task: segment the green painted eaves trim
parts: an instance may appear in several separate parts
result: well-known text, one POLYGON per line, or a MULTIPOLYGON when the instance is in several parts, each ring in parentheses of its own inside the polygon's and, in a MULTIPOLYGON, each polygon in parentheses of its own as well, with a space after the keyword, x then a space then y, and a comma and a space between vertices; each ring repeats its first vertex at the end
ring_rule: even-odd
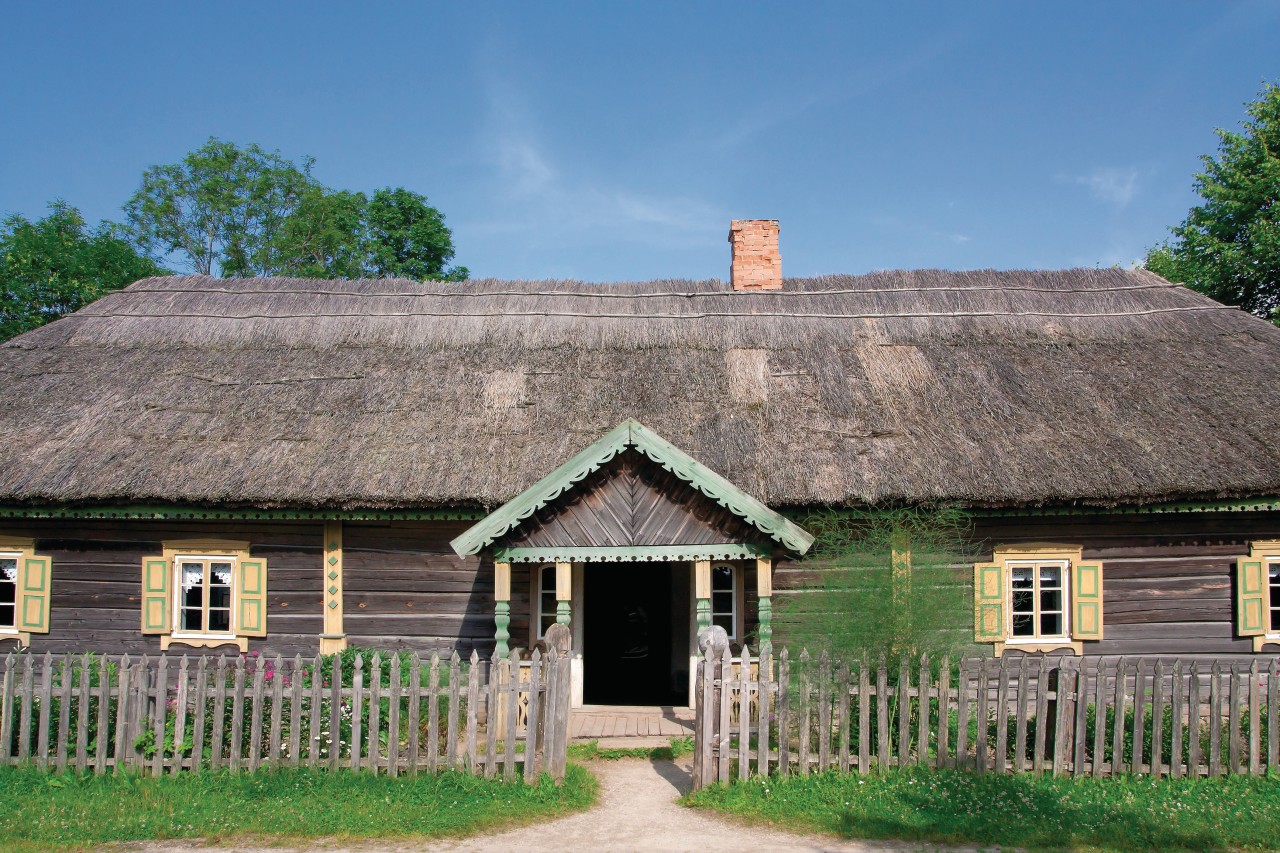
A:
POLYGON ((1244 512, 1280 511, 1280 495, 1243 500, 1198 501, 1132 505, 1122 505, 1111 507, 1083 505, 1068 506, 973 508, 967 510, 971 515, 983 517, 1030 517, 1053 516, 1182 514, 1244 512))
POLYGON ((300 510, 278 509, 216 509, 170 506, 61 507, 0 507, 0 518, 47 519, 166 520, 321 520, 336 519, 350 521, 419 520, 461 520, 468 521, 483 518, 485 514, 482 510, 463 509, 415 510, 300 510))
POLYGON ((750 544, 643 546, 591 546, 560 548, 548 547, 505 547, 493 549, 493 560, 500 562, 590 562, 718 560, 727 560, 770 557, 770 549, 750 544))
POLYGON ((766 506, 633 419, 627 419, 606 434, 451 542, 454 551, 463 556, 478 553, 515 528, 541 508, 547 505, 628 448, 634 448, 677 477, 766 534, 783 546, 799 554, 807 552, 813 543, 813 537, 794 523, 766 506))

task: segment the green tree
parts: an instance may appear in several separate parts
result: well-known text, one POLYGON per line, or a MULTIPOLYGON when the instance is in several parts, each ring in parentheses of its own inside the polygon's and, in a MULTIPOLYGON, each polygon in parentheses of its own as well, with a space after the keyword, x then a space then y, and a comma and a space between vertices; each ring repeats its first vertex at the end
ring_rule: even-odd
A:
POLYGON ((365 220, 367 200, 363 193, 343 191, 329 191, 316 187, 303 193, 296 208, 281 224, 272 241, 275 273, 305 278, 360 278, 368 275, 368 258, 369 250, 365 220))
POLYGON ((61 200, 50 203, 48 216, 33 222, 19 215, 11 215, 0 223, 0 340, 5 340, 77 310, 111 291, 147 277, 167 273, 154 260, 138 252, 113 224, 103 222, 95 229, 89 229, 79 211, 61 200))
POLYGON ((774 643, 789 646, 794 657, 805 647, 813 656, 825 650, 836 659, 848 662, 866 655, 873 661, 882 655, 893 662, 901 654, 928 652, 934 656, 973 649, 973 593, 970 581, 974 553, 969 541, 970 519, 960 510, 946 507, 822 512, 805 519, 805 526, 816 535, 815 546, 798 567, 811 578, 801 593, 779 597, 774 643))
POLYGON ((285 220, 295 212, 302 198, 320 186, 310 175, 312 161, 308 158, 299 166, 281 156, 279 152, 268 152, 254 144, 241 148, 231 142, 210 138, 202 147, 186 155, 180 163, 154 166, 144 172, 141 186, 124 206, 130 228, 139 247, 148 253, 165 256, 177 253, 194 273, 235 277, 270 274, 279 270, 275 237, 285 220))
POLYGON ((418 280, 462 281, 470 274, 465 267, 448 267, 455 254, 449 229, 445 226, 443 214, 427 203, 426 197, 403 188, 387 188, 376 191, 369 200, 367 217, 371 275, 375 277, 399 277, 418 280))
POLYGON ((1217 156, 1203 155, 1204 171, 1195 177, 1195 187, 1204 203, 1192 208, 1184 222, 1172 229, 1174 239, 1152 250, 1147 257, 1145 267, 1170 280, 1182 283, 1217 300, 1280 323, 1280 86, 1265 84, 1257 100, 1246 105, 1248 118, 1243 122, 1243 133, 1217 129, 1220 142, 1217 156))

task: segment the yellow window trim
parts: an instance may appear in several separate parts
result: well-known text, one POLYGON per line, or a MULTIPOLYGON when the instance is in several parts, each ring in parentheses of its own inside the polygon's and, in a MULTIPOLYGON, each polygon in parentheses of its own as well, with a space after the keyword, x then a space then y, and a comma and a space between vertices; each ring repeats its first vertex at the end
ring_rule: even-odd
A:
MULTIPOLYGON (((1258 540, 1250 543, 1250 549, 1249 560, 1257 560, 1280 559, 1280 540, 1258 540)), ((1253 652, 1258 653, 1263 652, 1264 646, 1280 644, 1280 639, 1276 635, 1275 626, 1271 626, 1273 630, 1253 637, 1253 652)), ((1264 582, 1267 576, 1264 569, 1264 582)))
MULTIPOLYGON (((238 561, 250 558, 250 542, 241 540, 207 539, 191 539, 187 540, 167 540, 162 543, 162 555, 173 578, 177 558, 183 556, 230 557, 238 561)), ((219 635, 190 635, 173 629, 170 633, 160 635, 160 650, 167 651, 172 644, 195 648, 214 648, 233 644, 242 652, 248 651, 248 636, 235 634, 219 635)), ((175 578, 170 604, 172 608, 180 592, 175 578)), ((233 619, 237 616, 234 596, 232 609, 233 619)))
MULTIPOLYGON (((1083 547, 1079 545, 1048 542, 1002 545, 993 550, 992 562, 1001 564, 1007 568, 1009 563, 1066 561, 1068 565, 1066 574, 1070 575, 1072 567, 1083 560, 1083 547)), ((1047 640, 1036 638, 1020 641, 1009 640, 993 643, 994 657, 1001 657, 1005 651, 1036 652, 1071 651, 1075 656, 1083 655, 1083 641, 1066 638, 1047 640)), ((1074 589, 1069 586, 1064 608, 1070 611, 1074 589)), ((1005 633, 1009 636, 1011 615, 1011 610, 1005 614, 1005 633)))
MULTIPOLYGON (((18 566, 17 589, 18 593, 15 597, 15 625, 22 623, 22 603, 21 599, 24 582, 25 561, 36 556, 34 539, 29 537, 0 536, 0 552, 19 553, 18 566)), ((31 643, 31 632, 18 630, 14 629, 0 629, 0 641, 14 639, 20 648, 28 648, 31 643)), ((45 619, 46 629, 49 621, 45 619)))

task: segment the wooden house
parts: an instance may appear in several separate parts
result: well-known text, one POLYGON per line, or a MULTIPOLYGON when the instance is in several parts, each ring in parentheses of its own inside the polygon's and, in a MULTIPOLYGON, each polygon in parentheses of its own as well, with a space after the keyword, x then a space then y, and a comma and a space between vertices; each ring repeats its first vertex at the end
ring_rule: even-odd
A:
POLYGON ((813 540, 796 522, 807 510, 949 501, 971 508, 985 558, 973 567, 975 636, 995 653, 1250 654, 1280 650, 1280 329, 1141 270, 906 272, 782 279, 775 222, 735 222, 733 280, 595 285, 562 281, 473 281, 460 284, 179 277, 144 280, 0 347, 0 646, 35 651, 329 653, 351 644, 415 649, 530 648, 556 620, 572 627, 579 702, 682 702, 697 627, 720 623, 736 641, 770 636, 773 600, 796 589, 794 568, 813 540))

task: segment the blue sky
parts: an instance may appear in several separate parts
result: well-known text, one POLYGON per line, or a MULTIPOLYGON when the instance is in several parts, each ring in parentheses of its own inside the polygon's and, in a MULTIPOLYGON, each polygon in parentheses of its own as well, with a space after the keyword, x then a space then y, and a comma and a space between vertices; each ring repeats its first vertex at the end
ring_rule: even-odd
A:
POLYGON ((1052 268, 1132 263, 1187 214, 1199 155, 1216 150, 1215 127, 1236 127, 1264 80, 1280 81, 1280 2, 868 3, 648 3, 129 3, 8 3, 0 11, 0 212, 39 216, 50 199, 64 197, 92 219, 116 218, 147 165, 175 161, 212 135, 316 158, 315 175, 331 187, 366 190, 398 184, 425 194, 446 214, 462 262, 477 276, 587 279, 728 278, 727 228, 731 218, 779 218, 785 273, 801 275, 893 268, 1052 268))

